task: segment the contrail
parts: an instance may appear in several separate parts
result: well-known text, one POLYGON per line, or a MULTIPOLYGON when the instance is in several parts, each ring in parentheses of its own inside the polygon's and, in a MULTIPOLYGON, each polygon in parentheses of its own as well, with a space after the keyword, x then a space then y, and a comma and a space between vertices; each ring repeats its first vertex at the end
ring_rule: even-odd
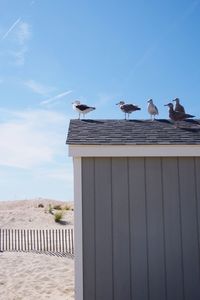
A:
POLYGON ((72 93, 72 90, 71 90, 64 92, 57 95, 53 97, 43 101, 39 104, 43 105, 48 104, 55 101, 56 100, 61 98, 67 95, 72 93))
POLYGON ((3 36, 1 40, 4 40, 9 34, 17 25, 21 20, 21 18, 18 18, 7 31, 3 36))

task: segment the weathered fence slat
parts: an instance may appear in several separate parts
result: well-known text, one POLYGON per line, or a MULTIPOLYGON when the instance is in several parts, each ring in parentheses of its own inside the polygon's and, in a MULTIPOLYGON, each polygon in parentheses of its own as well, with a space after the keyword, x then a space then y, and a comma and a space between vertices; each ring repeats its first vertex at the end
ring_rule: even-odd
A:
POLYGON ((74 234, 73 229, 50 229, 46 230, 30 229, 0 229, 0 251, 39 251, 43 252, 48 251, 52 252, 67 253, 74 255, 74 234))

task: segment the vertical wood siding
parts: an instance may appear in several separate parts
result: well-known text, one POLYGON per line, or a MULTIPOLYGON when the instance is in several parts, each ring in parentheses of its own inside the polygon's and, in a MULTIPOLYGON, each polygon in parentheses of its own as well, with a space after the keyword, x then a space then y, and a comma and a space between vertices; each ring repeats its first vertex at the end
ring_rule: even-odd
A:
POLYGON ((189 300, 200 299, 200 167, 200 158, 175 158, 82 158, 82 165, 83 230, 83 278, 84 300, 189 300))

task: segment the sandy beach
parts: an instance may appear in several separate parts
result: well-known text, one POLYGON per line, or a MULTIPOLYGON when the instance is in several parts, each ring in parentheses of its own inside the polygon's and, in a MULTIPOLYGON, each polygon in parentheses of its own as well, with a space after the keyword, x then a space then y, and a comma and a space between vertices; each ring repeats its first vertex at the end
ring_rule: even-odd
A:
MULTIPOLYGON (((36 299, 41 300, 45 299, 56 300, 70 300, 74 299, 74 260, 67 257, 54 256, 50 254, 46 254, 27 252, 6 252, 0 253, 0 300, 29 300, 36 299)), ((0 228, 11 229, 40 229, 69 228, 73 228, 73 211, 71 210, 64 211, 64 218, 65 222, 61 224, 55 222, 52 213, 51 215, 48 211, 49 202, 52 206, 57 205, 63 205, 67 204, 59 201, 44 199, 37 199, 33 200, 11 201, 0 202, 0 228), (38 204, 42 204, 45 206, 38 209, 38 204)), ((71 202, 70 204, 71 208, 73 205, 71 202)))

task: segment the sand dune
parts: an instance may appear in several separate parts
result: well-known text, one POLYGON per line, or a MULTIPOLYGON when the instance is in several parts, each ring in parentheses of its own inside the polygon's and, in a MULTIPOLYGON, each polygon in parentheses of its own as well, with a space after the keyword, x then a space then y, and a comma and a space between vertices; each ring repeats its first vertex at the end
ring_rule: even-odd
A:
MULTIPOLYGON (((0 254, 0 300, 29 300, 36 299, 41 300, 45 299, 54 300, 70 300, 74 299, 74 260, 66 257, 60 257, 43 254, 19 252, 4 252, 0 254)), ((28 228, 36 229, 55 228, 59 227, 64 228, 73 226, 73 211, 66 211, 64 217, 65 225, 61 225, 55 222, 52 214, 48 213, 48 204, 66 204, 62 202, 45 199, 34 199, 36 200, 12 201, 0 202, 0 228, 14 229, 19 228, 23 229, 28 228), (38 208, 38 203, 43 203, 44 208, 38 208)))
MULTIPOLYGON (((68 205, 73 208, 73 204, 71 203, 64 202, 47 199, 43 199, 38 199, 29 200, 13 201, 0 201, 0 228, 5 228, 9 229, 11 228, 18 229, 35 228, 33 229, 50 228, 61 228, 64 226, 55 222, 53 215, 48 212, 49 204, 53 207, 55 205, 59 205, 63 206, 68 205), (38 205, 43 204, 45 208, 39 208, 38 205)), ((73 211, 69 210, 70 211, 64 211, 64 215, 63 220, 67 222, 65 222, 66 226, 73 226, 73 211)))

